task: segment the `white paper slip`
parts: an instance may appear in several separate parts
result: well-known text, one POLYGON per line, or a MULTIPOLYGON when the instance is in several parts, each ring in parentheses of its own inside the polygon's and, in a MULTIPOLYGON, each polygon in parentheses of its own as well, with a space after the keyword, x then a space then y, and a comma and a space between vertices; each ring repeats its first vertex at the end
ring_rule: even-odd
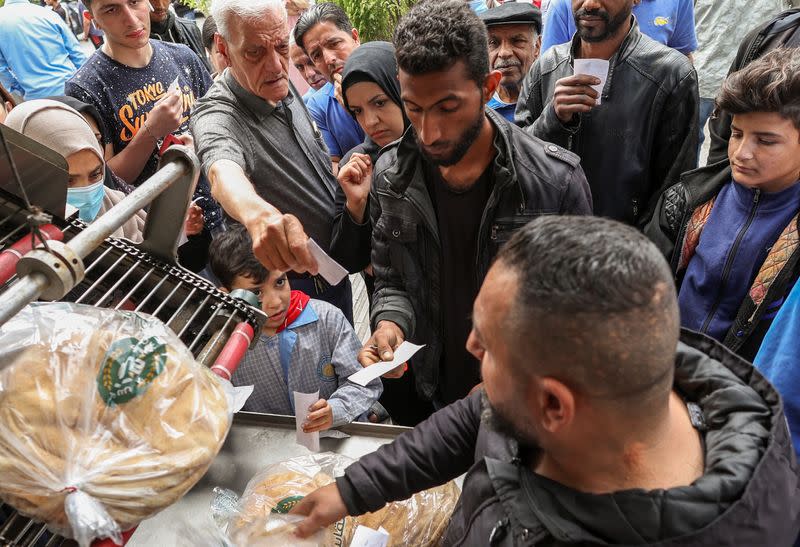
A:
POLYGON ((296 420, 296 442, 314 452, 319 452, 320 448, 319 441, 320 437, 319 432, 309 433, 305 433, 302 427, 306 420, 309 413, 309 407, 319 400, 319 391, 312 393, 302 393, 293 391, 296 420))
POLYGON ((379 530, 375 530, 362 525, 358 525, 351 541, 350 547, 385 547, 388 545, 390 537, 389 533, 381 527, 379 530))
POLYGON ((597 91, 598 95, 596 102, 597 106, 601 104, 601 95, 607 79, 609 70, 609 61, 602 59, 574 59, 574 75, 582 74, 594 76, 600 79, 600 83, 591 87, 597 91))
POLYGON ((320 432, 320 438, 344 439, 350 438, 350 435, 344 432, 334 429, 328 429, 320 432))
POLYGON ((401 344, 394 352, 394 359, 391 361, 380 362, 370 366, 366 367, 350 376, 348 380, 365 387, 368 383, 408 361, 412 356, 425 346, 423 345, 416 345, 406 341, 401 344))
POLYGON ((348 274, 347 270, 339 264, 322 250, 322 249, 313 239, 309 239, 307 244, 312 255, 317 261, 319 268, 319 274, 332 286, 338 285, 348 274))

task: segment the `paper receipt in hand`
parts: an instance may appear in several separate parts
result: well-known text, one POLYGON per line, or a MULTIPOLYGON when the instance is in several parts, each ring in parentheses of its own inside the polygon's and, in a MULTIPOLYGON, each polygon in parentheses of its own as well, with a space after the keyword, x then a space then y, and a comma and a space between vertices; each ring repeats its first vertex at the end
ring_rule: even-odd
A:
POLYGON ((599 84, 591 86, 598 94, 596 105, 600 105, 602 92, 608 76, 609 68, 609 61, 602 59, 574 59, 574 75, 588 75, 597 77, 600 81, 599 84))
POLYGON ((423 345, 416 345, 406 341, 401 344, 394 352, 394 360, 381 362, 366 367, 350 376, 348 380, 365 387, 371 381, 389 372, 408 361, 412 356, 425 346, 423 345))
POLYGON ((319 400, 319 391, 312 393, 303 393, 295 391, 293 392, 296 420, 296 442, 314 452, 319 452, 319 442, 320 436, 319 432, 307 433, 303 431, 303 426, 309 414, 309 407, 319 400))
POLYGON ((308 239, 308 247, 310 252, 317 262, 319 267, 319 273, 330 285, 335 286, 339 284, 347 275, 347 270, 339 264, 327 254, 322 249, 313 239, 308 239))

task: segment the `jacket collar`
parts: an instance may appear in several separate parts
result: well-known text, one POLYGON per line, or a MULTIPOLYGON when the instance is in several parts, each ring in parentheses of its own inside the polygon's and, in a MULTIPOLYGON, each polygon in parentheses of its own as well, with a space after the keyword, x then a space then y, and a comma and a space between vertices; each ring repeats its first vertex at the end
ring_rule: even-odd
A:
MULTIPOLYGON (((631 27, 628 33, 618 49, 609 60, 609 70, 605 86, 603 90, 602 97, 607 98, 611 90, 616 66, 624 62, 627 58, 634 50, 639 43, 642 35, 636 17, 631 14, 631 27)), ((570 66, 574 66, 575 53, 580 43, 580 38, 577 31, 573 34, 569 55, 569 60, 570 66)))

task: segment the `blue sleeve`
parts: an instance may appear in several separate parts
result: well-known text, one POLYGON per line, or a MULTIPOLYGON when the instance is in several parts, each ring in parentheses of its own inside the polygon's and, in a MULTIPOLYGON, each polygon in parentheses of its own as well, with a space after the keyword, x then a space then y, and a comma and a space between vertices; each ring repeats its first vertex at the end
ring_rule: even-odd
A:
POLYGON ((24 91, 19 83, 17 79, 11 71, 1 49, 0 50, 0 83, 11 93, 15 93, 24 96, 24 91))
POLYGON ((324 109, 320 106, 320 96, 327 102, 327 95, 322 93, 318 93, 310 100, 307 106, 309 112, 317 127, 321 133, 328 148, 330 157, 342 157, 343 153, 329 127, 328 128, 324 109))
POLYGON ((62 36, 69 58, 77 69, 81 67, 86 62, 87 58, 83 52, 77 39, 67 26, 67 24, 59 18, 58 30, 62 36))
POLYGON ((756 367, 775 387, 783 398, 784 410, 792 437, 795 449, 800 455, 800 369, 797 365, 800 361, 800 311, 800 282, 796 282, 788 298, 781 307, 770 327, 753 362, 756 367))
POLYGON ((321 316, 324 321, 324 327, 328 333, 333 351, 331 361, 337 377, 338 387, 328 400, 333 412, 333 428, 352 422, 369 410, 372 405, 378 400, 383 390, 381 379, 376 379, 368 383, 365 387, 352 382, 348 378, 363 368, 356 358, 362 346, 353 328, 338 309, 333 309, 321 316))
POLYGON ((697 41, 695 29, 695 22, 693 0, 678 0, 678 7, 676 15, 675 30, 670 38, 667 45, 685 54, 689 54, 697 50, 697 41))
POLYGON ((553 0, 549 9, 547 19, 543 31, 541 51, 542 54, 550 48, 556 45, 570 41, 572 34, 569 23, 572 18, 571 4, 569 0, 553 0))

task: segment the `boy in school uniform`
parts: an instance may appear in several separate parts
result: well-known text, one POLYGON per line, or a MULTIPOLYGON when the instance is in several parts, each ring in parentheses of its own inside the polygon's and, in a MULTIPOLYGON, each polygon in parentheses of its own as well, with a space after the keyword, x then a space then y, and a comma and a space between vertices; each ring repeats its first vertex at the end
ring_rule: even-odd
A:
POLYGON ((364 420, 383 390, 380 378, 363 387, 346 379, 362 368, 356 359, 361 345, 352 327, 339 309, 323 301, 312 299, 300 291, 292 291, 286 273, 266 270, 253 254, 251 238, 243 226, 237 223, 214 238, 210 250, 210 266, 225 290, 245 289, 257 294, 261 308, 268 317, 255 347, 247 353, 231 380, 234 385, 254 385, 254 391, 242 410, 256 412, 294 415, 293 391, 309 393, 319 390, 321 398, 312 406, 304 427, 305 432, 320 431, 343 425, 359 419, 364 420))

